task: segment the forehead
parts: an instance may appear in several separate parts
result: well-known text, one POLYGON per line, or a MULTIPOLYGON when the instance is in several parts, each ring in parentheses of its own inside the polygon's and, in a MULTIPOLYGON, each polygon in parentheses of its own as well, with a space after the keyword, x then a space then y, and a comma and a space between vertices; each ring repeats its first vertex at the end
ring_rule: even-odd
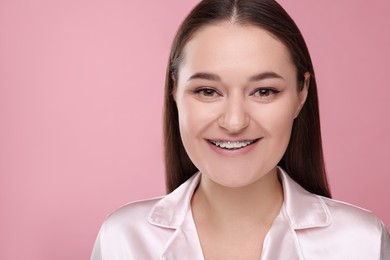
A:
POLYGON ((288 49, 279 39, 268 31, 257 26, 233 24, 228 22, 223 23, 208 25, 199 29, 186 44, 183 51, 183 61, 180 67, 188 67, 192 70, 217 70, 221 68, 230 68, 259 71, 264 70, 272 70, 295 69, 288 49))

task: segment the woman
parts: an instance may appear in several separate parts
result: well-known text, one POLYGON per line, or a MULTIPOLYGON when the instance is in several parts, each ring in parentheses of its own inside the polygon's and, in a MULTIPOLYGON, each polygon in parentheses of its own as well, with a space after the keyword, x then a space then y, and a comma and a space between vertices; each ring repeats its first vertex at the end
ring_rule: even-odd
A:
POLYGON ((315 76, 309 54, 301 33, 289 16, 274 0, 205 0, 198 4, 181 25, 173 43, 166 78, 164 126, 166 174, 167 189, 170 193, 165 197, 128 204, 110 215, 102 226, 91 259, 355 259, 390 259, 390 240, 388 232, 382 222, 369 212, 348 204, 331 200, 323 160, 315 76))

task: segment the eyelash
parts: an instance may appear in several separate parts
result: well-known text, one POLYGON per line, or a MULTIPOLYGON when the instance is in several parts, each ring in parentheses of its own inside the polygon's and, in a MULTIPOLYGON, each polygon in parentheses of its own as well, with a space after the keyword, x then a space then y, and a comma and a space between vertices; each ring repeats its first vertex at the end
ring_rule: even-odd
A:
MULTIPOLYGON (((260 97, 261 98, 267 98, 271 96, 271 95, 275 95, 282 92, 273 88, 259 88, 257 89, 251 93, 251 95, 260 97), (265 96, 263 95, 266 94, 265 96)), ((202 87, 200 88, 198 88, 192 91, 195 94, 200 95, 204 97, 214 97, 215 94, 221 96, 218 91, 212 88, 202 87), (208 95, 204 95, 207 93, 208 93, 208 95)))
POLYGON ((259 88, 252 92, 252 95, 257 96, 259 96, 261 98, 267 98, 272 95, 275 95, 281 92, 281 91, 271 88, 259 88), (267 94, 264 96, 262 96, 262 94, 267 94), (264 93, 265 92, 267 93, 264 93))
POLYGON ((204 87, 202 88, 198 88, 192 91, 194 94, 201 95, 205 97, 214 97, 214 93, 215 94, 221 95, 214 89, 212 88, 208 88, 204 87), (206 91, 207 92, 212 95, 211 96, 209 95, 205 95, 206 91))

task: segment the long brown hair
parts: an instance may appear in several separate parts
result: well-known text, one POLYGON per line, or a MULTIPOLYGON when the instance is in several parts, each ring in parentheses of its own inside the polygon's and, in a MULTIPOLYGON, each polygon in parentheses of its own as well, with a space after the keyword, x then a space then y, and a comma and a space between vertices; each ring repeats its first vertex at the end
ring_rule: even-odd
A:
POLYGON ((312 62, 306 44, 300 31, 293 20, 279 4, 272 0, 203 0, 193 9, 180 26, 174 39, 167 68, 166 75, 164 102, 164 142, 166 181, 167 192, 171 192, 192 176, 198 170, 187 154, 181 140, 179 129, 178 111, 172 94, 175 86, 174 78, 177 78, 178 69, 183 58, 183 50, 185 45, 200 27, 225 21, 230 21, 237 24, 249 24, 261 27, 276 36, 288 48, 293 61, 297 69, 298 91, 301 91, 304 84, 304 75, 306 71, 310 73, 309 91, 306 101, 300 113, 293 123, 291 138, 285 154, 278 165, 287 171, 292 178, 308 191, 323 196, 330 197, 323 157, 316 81, 312 62))

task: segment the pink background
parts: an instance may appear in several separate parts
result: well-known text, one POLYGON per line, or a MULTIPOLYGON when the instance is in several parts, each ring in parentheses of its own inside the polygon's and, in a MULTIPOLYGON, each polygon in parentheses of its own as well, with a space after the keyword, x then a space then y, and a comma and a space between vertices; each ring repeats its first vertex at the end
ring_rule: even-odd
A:
MULTIPOLYGON (((0 0, 0 259, 59 259, 88 259, 99 227, 107 214, 127 202, 164 194, 162 158, 161 118, 164 72, 171 40, 179 23, 197 1, 191 0, 102 1, 82 0, 55 1, 51 0, 0 0)), ((340 0, 336 1, 320 0, 284 0, 280 3, 288 10, 300 27, 308 43, 316 69, 319 88, 324 147, 329 177, 334 197, 374 211, 386 224, 390 226, 390 172, 388 165, 390 158, 390 91, 389 80, 390 58, 390 1, 340 0)))

